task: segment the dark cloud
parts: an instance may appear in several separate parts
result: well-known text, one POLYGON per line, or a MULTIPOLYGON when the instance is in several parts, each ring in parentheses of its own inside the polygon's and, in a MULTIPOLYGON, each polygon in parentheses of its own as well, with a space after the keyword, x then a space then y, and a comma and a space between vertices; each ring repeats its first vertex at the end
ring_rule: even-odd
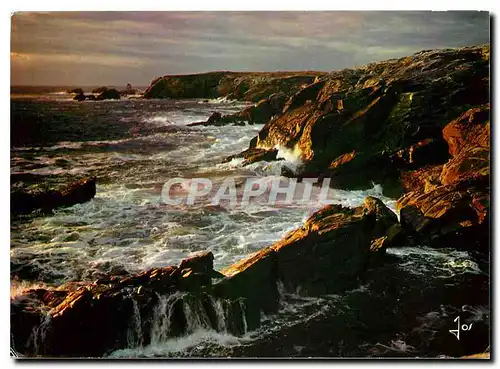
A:
POLYGON ((217 70, 261 71, 314 69, 327 71, 361 65, 369 62, 407 55, 423 49, 457 47, 489 42, 489 14, 485 12, 449 12, 80 12, 16 13, 12 18, 11 70, 13 84, 74 84, 81 85, 110 84, 121 85, 128 82, 144 85, 159 75, 217 70))

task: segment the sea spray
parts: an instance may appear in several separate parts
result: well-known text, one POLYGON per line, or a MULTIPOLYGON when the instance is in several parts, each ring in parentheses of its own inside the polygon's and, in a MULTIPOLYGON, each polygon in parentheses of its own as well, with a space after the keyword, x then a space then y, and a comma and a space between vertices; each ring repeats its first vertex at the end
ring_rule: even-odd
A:
POLYGON ((137 301, 133 298, 131 298, 133 309, 133 314, 131 319, 131 323, 128 331, 127 332, 127 346, 129 348, 142 346, 143 342, 143 338, 142 321, 137 301))
POLYGON ((226 318, 228 315, 228 311, 227 304, 224 304, 222 300, 211 298, 210 297, 210 301, 212 305, 215 312, 215 314, 217 318, 217 330, 220 332, 227 332, 227 325, 226 318))
POLYGON ((196 298, 187 298, 183 300, 183 307, 187 325, 186 333, 193 333, 197 328, 207 329, 211 328, 210 320, 204 307, 200 299, 196 298))
POLYGON ((43 316, 39 324, 34 326, 31 334, 28 339, 26 346, 31 348, 33 352, 37 355, 43 355, 45 351, 47 334, 49 330, 52 319, 51 315, 47 311, 43 316))
POLYGON ((159 296, 159 300, 154 310, 151 326, 151 344, 157 344, 166 341, 171 333, 172 319, 175 306, 178 301, 182 300, 185 294, 180 292, 175 293, 167 296, 163 295, 159 296))
POLYGON ((150 347, 157 347, 166 345, 180 337, 212 331, 223 334, 240 336, 244 335, 249 331, 249 327, 246 316, 247 313, 245 303, 242 299, 232 300, 225 300, 217 299, 210 295, 206 294, 197 295, 184 292, 177 292, 167 295, 157 295, 158 299, 151 309, 150 318, 146 316, 144 310, 141 317, 141 308, 135 297, 131 296, 133 313, 130 319, 129 327, 126 333, 127 341, 126 350, 150 347))

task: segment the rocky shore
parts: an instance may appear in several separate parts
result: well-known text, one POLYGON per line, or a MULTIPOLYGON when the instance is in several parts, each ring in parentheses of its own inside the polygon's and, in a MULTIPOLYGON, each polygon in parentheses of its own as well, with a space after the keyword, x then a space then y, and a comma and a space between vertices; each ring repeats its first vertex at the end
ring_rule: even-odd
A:
MULTIPOLYGON (((466 319, 474 315, 462 306, 489 305, 490 206, 490 162, 489 45, 451 50, 426 50, 407 57, 329 73, 241 73, 219 72, 185 76, 165 76, 154 81, 144 94, 144 98, 210 98, 223 97, 257 102, 254 106, 232 115, 213 114, 210 120, 193 125, 261 123, 266 124, 245 150, 226 159, 244 158, 244 165, 263 160, 276 161, 278 148, 287 148, 297 154, 302 164, 294 174, 291 170, 283 174, 300 178, 331 178, 331 187, 345 189, 366 189, 379 182, 387 195, 397 199, 398 216, 375 197, 367 197, 363 205, 356 208, 329 205, 316 212, 299 228, 289 233, 280 241, 261 250, 220 272, 213 269, 213 254, 205 253, 183 261, 180 265, 154 269, 135 275, 111 275, 89 284, 70 284, 54 289, 33 289, 11 299, 12 345, 22 355, 52 357, 103 356, 132 344, 148 345, 161 337, 179 336, 193 331, 193 316, 199 326, 239 336, 260 326, 263 314, 273 314, 279 310, 282 290, 302 296, 321 296, 352 291, 369 279, 376 297, 347 296, 351 311, 332 318, 330 345, 345 343, 355 352, 361 338, 372 334, 374 343, 387 339, 384 332, 395 328, 394 317, 400 314, 408 325, 408 342, 421 343, 412 327, 431 304, 440 301, 455 304, 459 310, 446 312, 450 317, 459 314, 466 319), (386 250, 407 246, 464 250, 476 258, 484 273, 474 278, 453 277, 459 291, 444 283, 439 292, 407 275, 394 274, 386 250), (162 321, 156 316, 161 306, 166 310, 162 321), (389 285, 393 286, 382 296, 376 293, 389 285)), ((426 343, 429 355, 465 356, 488 350, 490 343, 489 311, 472 333, 456 345, 445 322, 435 322, 426 343)), ((327 329, 313 320, 288 333, 299 341, 310 333, 327 329)), ((278 338, 253 346, 259 356, 278 352, 278 338)), ((253 354, 240 347, 229 353, 236 356, 253 354)))
POLYGON ((73 283, 54 289, 33 289, 11 300, 11 323, 15 350, 24 355, 40 355, 47 357, 102 356, 114 350, 125 348, 131 336, 140 332, 140 336, 133 338, 147 345, 153 338, 155 329, 163 328, 161 335, 174 337, 189 332, 192 318, 207 328, 239 335, 260 327, 261 312, 272 313, 279 309, 279 285, 292 292, 300 288, 306 296, 317 296, 327 293, 338 293, 358 286, 368 268, 378 263, 387 246, 392 243, 398 233, 391 230, 397 225, 397 218, 379 199, 368 197, 363 206, 352 209, 335 205, 329 206, 312 215, 302 227, 292 232, 281 241, 220 272, 213 271, 213 253, 206 252, 185 260, 180 265, 154 269, 135 275, 113 275, 82 285, 73 283), (163 327, 151 326, 156 309, 167 301, 170 310, 163 327))

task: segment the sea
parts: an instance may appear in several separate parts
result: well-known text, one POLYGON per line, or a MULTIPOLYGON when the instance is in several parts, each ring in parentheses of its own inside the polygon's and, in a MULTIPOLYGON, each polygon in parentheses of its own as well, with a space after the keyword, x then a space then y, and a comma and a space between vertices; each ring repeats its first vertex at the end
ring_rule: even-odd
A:
MULTIPOLYGON (((45 214, 11 218, 11 297, 33 287, 56 288, 68 283, 90 282, 108 274, 132 273, 176 264, 199 251, 210 251, 215 255, 214 268, 220 270, 279 240, 290 231, 300 226, 322 205, 314 201, 277 207, 257 200, 248 206, 212 206, 209 199, 190 205, 170 206, 162 200, 162 187, 171 178, 207 178, 216 184, 227 178, 280 178, 283 165, 293 169, 300 165, 300 158, 283 148, 279 148, 279 161, 270 162, 262 161, 244 167, 238 159, 223 163, 225 158, 248 148, 250 141, 264 125, 186 126, 190 123, 205 120, 215 111, 225 114, 237 112, 253 103, 220 99, 144 99, 134 96, 117 100, 76 102, 64 88, 44 88, 16 89, 11 91, 11 187, 16 188, 56 186, 90 176, 97 176, 97 194, 91 201, 45 214)), ((281 290, 281 311, 271 316, 262 316, 262 327, 238 337, 195 324, 187 335, 175 338, 162 335, 147 346, 132 342, 125 349, 109 353, 110 358, 214 357, 372 357, 376 356, 413 357, 444 357, 465 351, 462 346, 453 347, 455 337, 441 332, 453 329, 453 320, 458 312, 468 309, 479 323, 489 317, 488 298, 468 303, 467 294, 477 293, 475 281, 487 279, 489 274, 467 252, 450 249, 433 249, 423 246, 388 249, 388 262, 378 270, 369 272, 362 285, 343 294, 310 298, 281 290)), ((372 187, 361 192, 329 188, 329 197, 335 203, 350 207, 359 206, 367 195, 376 196, 395 212, 395 199, 384 196, 382 187, 374 182, 372 187)), ((168 311, 158 313, 159 325, 168 311)))

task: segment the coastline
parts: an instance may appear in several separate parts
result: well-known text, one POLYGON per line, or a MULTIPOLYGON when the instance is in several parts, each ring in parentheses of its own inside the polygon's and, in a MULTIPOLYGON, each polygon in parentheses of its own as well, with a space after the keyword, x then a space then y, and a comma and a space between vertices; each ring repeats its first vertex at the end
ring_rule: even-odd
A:
MULTIPOLYGON (((301 297, 320 296, 354 290, 367 278, 377 278, 377 268, 388 268, 391 262, 386 250, 407 247, 449 248, 470 252, 480 264, 489 265, 490 197, 490 172, 489 46, 482 45, 458 50, 424 51, 408 57, 325 74, 292 77, 272 75, 256 82, 258 75, 242 76, 221 72, 206 85, 204 79, 207 74, 191 76, 182 85, 182 76, 163 77, 154 81, 145 93, 145 98, 186 97, 215 98, 224 96, 252 101, 256 103, 236 113, 214 115, 201 123, 211 126, 231 126, 237 129, 242 122, 265 125, 248 144, 250 152, 240 153, 246 166, 263 160, 274 162, 278 146, 285 147, 300 158, 300 166, 281 168, 281 176, 296 178, 331 178, 333 188, 349 190, 368 189, 374 183, 381 183, 385 194, 397 199, 398 217, 377 199, 368 197, 363 206, 353 209, 331 206, 319 210, 300 228, 289 234, 281 241, 265 248, 223 271, 223 280, 214 283, 221 275, 213 273, 213 254, 184 261, 180 266, 149 270, 128 279, 111 275, 92 284, 65 291, 33 290, 10 301, 14 311, 16 350, 21 353, 54 356, 100 356, 125 347, 117 347, 109 343, 129 331, 129 326, 115 321, 106 326, 105 342, 96 339, 96 333, 118 308, 126 322, 137 315, 132 301, 139 301, 144 310, 139 316, 152 314, 150 310, 159 303, 156 293, 171 296, 180 291, 192 297, 190 310, 200 302, 211 328, 220 330, 221 316, 213 306, 219 300, 227 301, 230 313, 223 315, 226 331, 237 336, 259 328, 262 311, 267 314, 277 313, 280 305, 279 285, 289 294, 301 290, 301 297), (54 344, 42 348, 29 346, 19 348, 41 324, 51 332, 54 344), (77 335, 77 342, 68 341, 71 330, 76 329, 75 317, 79 319, 91 313, 95 330, 77 335), (92 342, 94 346, 82 347, 82 342, 92 342), (207 88, 200 92, 200 82, 207 88)), ((489 346, 489 318, 478 323, 477 334, 468 339, 469 346, 452 347, 448 336, 441 336, 442 326, 433 350, 450 350, 449 356, 463 356, 483 351, 489 346)), ((171 333, 177 337, 188 329, 179 298, 169 302, 177 313, 171 333)), ((488 279, 485 274, 471 282, 478 293, 468 304, 485 304, 488 279)), ((369 300, 360 302, 359 308, 365 308, 369 300)), ((453 295, 452 300, 464 301, 453 295)))

